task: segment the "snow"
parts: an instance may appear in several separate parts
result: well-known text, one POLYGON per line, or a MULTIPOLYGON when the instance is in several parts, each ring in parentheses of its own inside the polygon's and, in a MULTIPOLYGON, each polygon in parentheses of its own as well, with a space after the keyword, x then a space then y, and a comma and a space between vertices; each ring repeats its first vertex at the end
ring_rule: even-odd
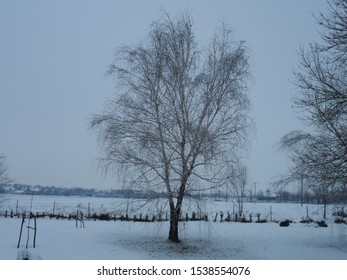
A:
MULTIPOLYGON (((301 217, 306 216, 306 204, 302 208, 299 204, 257 203, 245 203, 246 213, 260 213, 263 219, 269 216, 269 210, 271 205, 274 220, 289 218, 294 221, 289 227, 283 228, 274 222, 262 223, 243 223, 212 221, 192 221, 180 223, 181 243, 177 244, 167 241, 169 222, 151 222, 101 221, 85 220, 85 228, 77 227, 75 220, 61 220, 45 218, 37 219, 37 229, 36 248, 32 248, 32 231, 30 235, 29 249, 25 249, 27 231, 23 230, 21 247, 17 249, 21 218, 8 218, 0 217, 0 260, 7 260, 21 259, 27 254, 30 259, 57 260, 135 260, 156 259, 169 260, 204 259, 208 260, 219 259, 254 260, 299 260, 304 259, 347 260, 347 224, 333 224, 334 217, 330 215, 334 207, 329 208, 328 228, 322 228, 313 223, 309 224, 300 224, 301 217)), ((45 197, 35 197, 33 204, 40 212, 45 207, 52 209, 52 198, 66 211, 75 211, 75 207, 81 208, 86 199, 98 209, 109 207, 116 211, 113 205, 124 205, 116 200, 85 198, 77 197, 71 198, 45 197), (63 205, 65 199, 67 205, 63 205)), ((15 209, 17 199, 21 200, 20 205, 25 209, 24 196, 8 196, 1 204, 0 210, 10 207, 15 209)), ((232 208, 232 203, 218 202, 211 205, 206 203, 205 210, 210 214, 232 208)), ((322 219, 322 205, 308 205, 309 215, 315 220, 322 219)))

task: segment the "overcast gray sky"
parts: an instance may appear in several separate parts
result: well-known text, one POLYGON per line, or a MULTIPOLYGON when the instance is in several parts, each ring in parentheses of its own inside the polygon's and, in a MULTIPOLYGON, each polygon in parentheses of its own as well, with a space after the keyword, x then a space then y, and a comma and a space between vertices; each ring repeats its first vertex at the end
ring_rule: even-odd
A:
POLYGON ((245 40, 251 50, 254 80, 250 86, 254 120, 257 127, 249 157, 249 185, 257 184, 257 188, 266 189, 273 177, 285 172, 287 164, 285 155, 276 151, 275 145, 284 134, 301 126, 291 107, 290 99, 296 90, 292 83, 292 69, 298 64, 298 49, 314 40, 319 40, 318 27, 312 15, 327 11, 327 0, 199 0, 135 1, 107 0, 103 1, 79 0, 49 1, 45 0, 19 1, 0 0, 0 154, 6 155, 10 175, 14 181, 20 183, 77 187, 115 188, 115 179, 106 179, 97 169, 97 159, 100 154, 95 132, 88 129, 88 123, 91 115, 102 111, 105 100, 114 97, 113 83, 103 75, 107 67, 112 61, 114 48, 122 44, 133 44, 144 38, 150 28, 150 24, 159 17, 163 8, 172 16, 188 10, 193 17, 197 37, 204 45, 223 21, 237 31, 239 39, 245 40))

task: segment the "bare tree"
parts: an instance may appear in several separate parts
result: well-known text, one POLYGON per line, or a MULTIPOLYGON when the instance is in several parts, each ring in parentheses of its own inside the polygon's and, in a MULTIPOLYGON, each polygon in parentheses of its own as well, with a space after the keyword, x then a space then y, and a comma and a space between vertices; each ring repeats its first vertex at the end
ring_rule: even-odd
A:
POLYGON ((300 57, 300 62, 298 70, 294 72, 295 81, 300 93, 294 99, 294 106, 299 111, 301 120, 311 127, 311 132, 294 131, 284 136, 280 142, 281 148, 288 150, 292 164, 289 174, 277 182, 284 183, 305 180, 305 184, 316 189, 316 193, 321 194, 325 204, 329 195, 336 193, 334 189, 344 190, 347 183, 347 72, 346 64, 347 36, 347 2, 342 0, 330 0, 329 5, 329 15, 325 16, 321 14, 317 19, 318 23, 325 29, 322 33, 323 44, 312 43, 307 50, 301 48, 300 57))
POLYGON ((322 26, 324 30, 321 34, 325 44, 320 46, 322 51, 330 51, 330 54, 335 56, 335 62, 345 63, 347 58, 347 47, 346 43, 347 37, 347 22, 346 18, 347 14, 347 2, 344 0, 329 0, 328 3, 328 9, 329 13, 326 15, 320 13, 319 17, 316 17, 317 22, 322 26))
POLYGON ((6 192, 5 189, 3 187, 11 182, 8 174, 8 169, 5 161, 6 157, 4 155, 0 155, 0 204, 4 202, 4 198, 1 196, 6 192))
POLYGON ((0 188, 5 185, 9 183, 10 181, 8 173, 7 169, 8 170, 7 166, 5 162, 6 157, 4 155, 0 155, 0 188))
POLYGON ((153 23, 146 42, 131 46, 123 46, 116 50, 114 63, 110 66, 108 74, 115 79, 117 92, 115 100, 109 102, 103 114, 95 115, 91 122, 91 127, 98 129, 99 140, 103 146, 105 156, 102 160, 106 169, 121 166, 129 181, 130 186, 151 188, 163 193, 168 202, 170 210, 170 221, 169 240, 179 242, 178 224, 184 197, 212 188, 221 186, 227 176, 226 166, 231 162, 236 162, 247 145, 247 133, 251 123, 249 116, 249 102, 247 84, 250 77, 247 49, 243 41, 234 41, 232 32, 224 26, 217 31, 206 50, 199 49, 194 35, 192 21, 189 15, 183 15, 173 20, 167 14, 163 18, 153 23))
POLYGON ((230 167, 230 179, 229 183, 234 197, 237 199, 232 202, 234 202, 238 210, 238 214, 240 218, 241 218, 244 212, 244 202, 246 195, 247 173, 247 168, 246 166, 241 164, 242 163, 238 163, 230 167))

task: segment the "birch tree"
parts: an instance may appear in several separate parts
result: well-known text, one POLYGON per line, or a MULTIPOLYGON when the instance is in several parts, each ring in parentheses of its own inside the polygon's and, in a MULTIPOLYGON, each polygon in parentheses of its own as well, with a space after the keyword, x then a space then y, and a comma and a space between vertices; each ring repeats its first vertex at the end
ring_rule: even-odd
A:
POLYGON ((170 210, 170 221, 169 240, 179 243, 179 220, 185 196, 222 186, 228 174, 226 166, 231 162, 237 162, 243 151, 248 146, 248 133, 251 122, 249 115, 250 104, 247 85, 250 78, 250 71, 248 50, 244 42, 236 40, 232 31, 224 26, 216 31, 207 48, 200 48, 193 31, 192 18, 186 14, 173 19, 167 14, 151 25, 150 31, 144 42, 130 46, 123 46, 116 49, 114 61, 109 68, 108 75, 114 78, 116 86, 116 97, 107 104, 103 113, 93 116, 90 125, 97 130, 104 154, 102 161, 106 170, 121 167, 131 186, 153 189, 163 194, 163 198, 167 200, 170 210))

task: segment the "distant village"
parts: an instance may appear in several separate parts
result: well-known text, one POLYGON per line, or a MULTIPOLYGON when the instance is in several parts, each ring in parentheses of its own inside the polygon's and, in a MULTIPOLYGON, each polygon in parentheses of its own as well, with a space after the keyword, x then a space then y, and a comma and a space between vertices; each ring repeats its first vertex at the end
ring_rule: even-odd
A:
MULTIPOLYGON (((152 199, 161 197, 165 194, 149 190, 123 189, 119 189, 99 190, 95 188, 66 187, 33 185, 15 183, 3 186, 0 186, 0 194, 34 195, 63 196, 81 196, 98 197, 121 198, 146 199, 152 199)), ((298 192, 292 192, 285 190, 280 190, 273 192, 269 190, 264 191, 260 190, 255 194, 250 191, 243 197, 244 202, 289 202, 300 203, 300 202, 307 203, 320 203, 319 197, 312 192, 306 191, 302 194, 298 192)), ((218 190, 213 190, 194 196, 194 199, 208 199, 216 201, 227 201, 235 199, 235 196, 231 193, 226 191, 218 190)))
POLYGON ((154 192, 150 191, 144 191, 124 189, 98 190, 94 188, 88 188, 72 187, 68 188, 66 187, 48 186, 44 186, 36 185, 34 186, 26 184, 11 184, 4 186, 0 187, 0 194, 3 193, 11 194, 36 195, 64 196, 80 196, 103 197, 128 198, 142 198, 149 197, 158 195, 154 192))

